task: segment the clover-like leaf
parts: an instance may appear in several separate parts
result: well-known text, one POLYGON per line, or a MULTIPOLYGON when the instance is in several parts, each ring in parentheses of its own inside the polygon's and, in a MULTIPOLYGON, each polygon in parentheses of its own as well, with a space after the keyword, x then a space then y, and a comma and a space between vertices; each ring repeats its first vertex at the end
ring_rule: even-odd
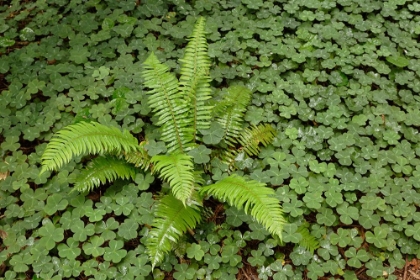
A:
POLYGON ((418 241, 420 241, 420 222, 417 222, 413 225, 408 225, 405 231, 405 234, 408 236, 413 236, 414 239, 418 241))
POLYGON ((337 243, 340 247, 345 248, 349 243, 350 245, 351 239, 349 235, 349 230, 348 230, 340 228, 337 231, 337 233, 332 233, 330 236, 330 238, 331 244, 336 245, 337 243))
POLYGON ((359 212, 357 208, 353 206, 348 206, 350 205, 346 202, 345 202, 338 207, 337 206, 337 211, 340 215, 340 221, 344 223, 345 224, 352 224, 353 220, 357 220, 359 217, 359 212))
POLYGON ((103 240, 111 240, 115 238, 116 236, 115 230, 118 229, 119 225, 119 223, 112 217, 105 221, 101 221, 96 224, 95 229, 95 233, 101 233, 101 237, 105 239, 103 240))
POLYGON ((85 216, 89 217, 89 221, 92 222, 94 222, 102 220, 103 216, 106 214, 106 210, 102 209, 99 209, 87 208, 85 212, 85 216))
POLYGON ((104 238, 98 236, 94 236, 89 240, 90 241, 83 244, 83 250, 87 255, 91 255, 96 258, 96 257, 101 256, 104 254, 105 250, 105 248, 101 247, 105 241, 104 238))
POLYGON ((13 270, 16 272, 24 272, 28 271, 29 267, 28 264, 30 264, 34 261, 33 260, 30 255, 31 254, 25 254, 21 253, 19 254, 13 255, 10 260, 10 264, 13 266, 13 270))
POLYGON ((188 264, 184 263, 180 264, 176 264, 175 267, 176 272, 174 272, 174 278, 177 279, 183 280, 188 279, 193 279, 195 274, 196 269, 193 268, 188 266, 188 264))
POLYGON ((306 188, 307 188, 309 184, 305 178, 303 177, 297 177, 299 178, 294 178, 291 180, 289 185, 291 189, 296 190, 294 191, 298 194, 302 194, 306 192, 306 188))
POLYGON ((203 257, 205 253, 202 249, 200 245, 201 244, 196 244, 194 243, 189 246, 186 251, 187 253, 188 258, 192 259, 193 258, 197 260, 198 261, 200 261, 203 257))
POLYGON ((62 267, 61 265, 60 270, 61 271, 63 276, 69 278, 73 276, 74 277, 78 277, 82 271, 80 261, 74 259, 70 260, 65 259, 62 263, 62 267))
POLYGON ((380 226, 375 226, 373 234, 371 231, 367 231, 366 234, 366 241, 373 244, 378 248, 382 248, 387 247, 388 243, 386 238, 391 229, 385 224, 384 224, 380 226))
POLYGON ((134 206, 131 202, 130 204, 130 199, 129 197, 118 194, 116 200, 116 204, 114 208, 114 212, 116 215, 120 215, 123 214, 126 216, 128 216, 134 208, 134 206))
POLYGON ((149 173, 144 174, 140 173, 138 173, 135 178, 134 182, 138 185, 138 189, 142 191, 143 191, 147 190, 150 186, 151 183, 153 183, 155 178, 149 173))
POLYGON ((50 250, 55 247, 56 243, 62 241, 64 238, 64 229, 55 227, 51 222, 49 222, 39 229, 39 235, 43 236, 40 239, 38 243, 46 248, 46 250, 50 250))
POLYGON ((10 39, 2 36, 1 38, 0 36, 0 47, 5 48, 13 46, 15 44, 15 40, 10 39))
POLYGON ((84 222, 81 220, 77 220, 76 222, 71 225, 70 230, 74 233, 73 238, 78 241, 84 241, 88 238, 87 237, 92 235, 95 233, 95 229, 93 224, 89 224, 85 226, 84 222))
POLYGON ((71 60, 78 64, 82 64, 86 62, 87 62, 88 58, 89 57, 91 53, 89 52, 88 48, 80 46, 74 46, 74 47, 70 49, 70 60, 71 60))
POLYGON ((293 251, 290 255, 290 257, 292 260, 294 265, 307 265, 312 258, 312 254, 307 250, 304 248, 300 246, 296 246, 293 251))
POLYGON ((325 275, 323 268, 318 264, 314 262, 312 262, 308 265, 307 270, 308 268, 308 272, 307 274, 310 279, 318 279, 325 275))
POLYGON ((211 150, 207 148, 203 145, 199 145, 199 146, 189 151, 188 154, 193 157, 194 162, 198 164, 202 164, 207 163, 210 161, 210 156, 211 150))
POLYGON ((250 220, 250 216, 249 216, 242 210, 238 210, 238 209, 234 207, 231 207, 227 209, 225 213, 226 215, 226 222, 231 225, 235 227, 238 227, 244 223, 242 222, 246 222, 250 220))
POLYGON ((304 194, 303 200, 308 208, 318 209, 321 208, 321 204, 323 200, 324 200, 322 196, 322 192, 306 192, 305 196, 304 194))
POLYGON ((369 254, 363 249, 357 250, 353 247, 351 247, 345 252, 345 256, 350 259, 348 259, 347 264, 352 267, 359 268, 362 266, 362 262, 367 262, 370 258, 369 254))
POLYGON ((127 251, 123 249, 122 249, 124 245, 123 241, 119 240, 111 240, 109 243, 108 247, 105 248, 104 260, 108 261, 112 261, 113 263, 117 263, 121 261, 121 259, 125 257, 127 255, 127 251))
POLYGON ((138 234, 137 231, 139 225, 138 224, 135 220, 131 219, 126 219, 120 226, 118 230, 117 234, 127 240, 129 240, 137 237, 138 234))
POLYGON ((203 142, 206 144, 214 145, 219 143, 222 139, 224 137, 224 133, 225 133, 223 128, 222 125, 217 122, 212 122, 210 128, 207 130, 200 130, 203 136, 203 142))
POLYGON ((262 266, 264 263, 266 259, 266 258, 261 250, 252 250, 251 253, 252 256, 248 257, 248 259, 247 259, 250 264, 255 267, 256 266, 262 266))
POLYGON ((400 68, 403 68, 409 65, 409 60, 402 56, 388 56, 386 59, 388 62, 400 68))
POLYGON ((77 246, 79 246, 79 242, 75 240, 71 237, 66 240, 66 244, 64 244, 62 243, 57 246, 59 256, 62 258, 66 258, 70 260, 73 259, 74 259, 81 254, 81 249, 77 246))
POLYGON ((219 268, 222 262, 221 262, 222 260, 220 256, 218 255, 213 255, 206 253, 204 257, 204 262, 209 266, 207 267, 214 270, 219 269, 219 268))
POLYGON ((336 221, 336 217, 334 213, 331 209, 327 208, 321 208, 318 214, 316 215, 317 221, 319 224, 323 224, 328 226, 332 226, 335 222, 336 221))
POLYGON ((67 207, 68 203, 69 202, 65 199, 64 199, 62 195, 58 193, 56 193, 47 198, 47 203, 44 208, 45 213, 47 213, 47 215, 51 215, 58 211, 59 210, 63 210, 67 207))

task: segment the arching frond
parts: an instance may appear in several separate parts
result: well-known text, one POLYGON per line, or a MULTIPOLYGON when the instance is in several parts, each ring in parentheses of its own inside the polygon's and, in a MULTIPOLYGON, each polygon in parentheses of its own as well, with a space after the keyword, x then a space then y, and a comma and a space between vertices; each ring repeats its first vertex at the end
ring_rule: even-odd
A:
POLYGON ((221 180, 215 184, 204 187, 199 192, 212 195, 218 199, 218 200, 225 201, 230 205, 242 209, 253 217, 267 229, 271 234, 279 236, 281 240, 283 226, 286 222, 283 216, 283 212, 280 206, 279 200, 274 197, 274 190, 265 186, 265 184, 251 180, 247 181, 242 177, 234 174, 221 180))
POLYGON ((163 260, 165 254, 171 250, 171 243, 176 241, 189 229, 194 229, 201 219, 201 216, 199 211, 193 208, 184 206, 181 201, 171 195, 167 195, 161 199, 156 211, 156 217, 154 221, 146 243, 147 250, 152 263, 152 268, 163 260))
POLYGON ((174 197, 178 199, 185 205, 191 197, 195 189, 194 182, 195 175, 194 174, 194 165, 191 157, 185 154, 177 153, 178 154, 164 155, 157 155, 152 157, 151 162, 154 166, 154 172, 157 171, 159 172, 159 177, 165 180, 167 180, 171 188, 174 197))
POLYGON ((153 52, 144 63, 144 70, 141 74, 145 80, 145 86, 149 88, 149 98, 148 103, 153 112, 158 118, 157 125, 160 125, 162 131, 161 138, 166 144, 169 152, 177 151, 182 152, 188 149, 188 146, 193 144, 193 131, 191 128, 193 121, 189 113, 190 108, 188 104, 190 100, 183 96, 182 92, 178 91, 178 82, 175 76, 167 71, 170 69, 165 65, 160 63, 153 52))
POLYGON ((72 158, 89 153, 90 154, 119 153, 125 152, 128 153, 134 151, 138 148, 138 140, 126 130, 121 132, 118 128, 110 127, 94 122, 81 122, 76 124, 70 125, 59 131, 55 134, 48 144, 42 156, 42 168, 41 173, 50 170, 57 170, 63 165, 69 162, 72 158))
POLYGON ((151 157, 148 155, 147 151, 144 146, 148 143, 144 141, 142 141, 139 145, 137 150, 132 152, 126 153, 124 153, 124 157, 126 161, 132 164, 136 167, 140 167, 141 169, 145 171, 149 169, 151 157))
POLYGON ((98 187, 102 184, 114 181, 119 178, 124 179, 134 179, 136 174, 136 168, 132 165, 121 159, 113 157, 97 157, 90 162, 86 169, 85 168, 77 178, 75 185, 73 190, 76 190, 80 192, 90 191, 96 187, 98 187))
POLYGON ((269 124, 261 124, 257 126, 254 126, 250 129, 245 129, 242 133, 239 142, 242 146, 242 150, 246 152, 250 156, 255 156, 259 154, 260 150, 260 144, 266 146, 270 144, 274 138, 276 134, 275 129, 269 124))
POLYGON ((211 114, 212 106, 207 105, 207 100, 212 99, 210 83, 211 79, 209 75, 209 71, 211 63, 208 54, 208 45, 205 36, 205 19, 201 17, 195 25, 192 34, 186 47, 184 57, 180 60, 181 64, 180 75, 179 88, 183 95, 190 100, 190 113, 192 116, 193 122, 192 126, 195 138, 198 130, 208 129, 210 126, 211 114))
POLYGON ((235 85, 237 86, 230 86, 227 91, 227 95, 224 96, 224 99, 217 103, 213 111, 213 115, 215 116, 217 121, 222 125, 225 131, 223 139, 225 140, 228 145, 233 146, 237 143, 237 139, 241 133, 243 129, 242 125, 244 116, 246 109, 250 102, 252 93, 249 89, 243 86, 235 85))

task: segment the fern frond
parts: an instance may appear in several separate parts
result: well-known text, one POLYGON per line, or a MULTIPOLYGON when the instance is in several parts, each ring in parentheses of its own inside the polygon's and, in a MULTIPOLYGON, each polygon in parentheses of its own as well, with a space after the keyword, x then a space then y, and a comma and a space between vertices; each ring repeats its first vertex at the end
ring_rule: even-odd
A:
POLYGON ((314 236, 311 235, 308 229, 309 224, 308 223, 304 223, 297 229, 297 233, 300 233, 302 237, 303 238, 299 241, 299 245, 301 246, 313 254, 316 249, 319 248, 319 243, 314 236))
POLYGON ((194 180, 195 177, 194 172, 194 165, 191 157, 185 154, 177 153, 178 154, 164 155, 156 155, 152 157, 151 162, 154 166, 154 172, 158 170, 160 179, 167 180, 172 190, 174 197, 179 199, 185 206, 190 199, 195 189, 194 180))
POLYGON ((244 116, 246 109, 250 102, 252 93, 249 89, 243 86, 236 85, 228 87, 227 93, 224 97, 215 107, 213 111, 213 115, 215 116, 217 121, 221 124, 225 131, 223 138, 229 146, 234 146, 243 129, 242 125, 244 116))
POLYGON ((195 25, 192 34, 186 47, 184 57, 180 59, 181 65, 180 73, 179 88, 183 95, 190 100, 190 107, 193 120, 194 120, 192 125, 195 139, 198 130, 208 129, 210 126, 211 114, 212 106, 207 105, 207 100, 212 99, 210 83, 211 79, 209 73, 211 63, 208 54, 208 45, 205 36, 205 20, 202 16, 195 25))
POLYGON ((72 158, 89 153, 90 154, 119 153, 124 152, 128 153, 134 151, 138 148, 138 140, 126 130, 121 132, 118 128, 110 127, 94 122, 81 122, 76 124, 70 125, 59 131, 55 134, 48 144, 42 156, 42 173, 48 170, 57 170, 63 165, 69 162, 72 158))
POLYGON ((80 192, 90 191, 96 187, 98 187, 102 184, 114 181, 119 178, 124 179, 134 179, 136 174, 136 168, 130 164, 123 160, 113 157, 97 157, 90 162, 86 169, 83 170, 76 180, 75 185, 73 190, 76 190, 80 192))
POLYGON ((144 63, 144 71, 141 73, 145 81, 145 86, 150 88, 148 103, 153 112, 158 118, 157 125, 160 125, 162 132, 160 140, 165 141, 169 152, 177 151, 182 152, 188 149, 188 146, 193 144, 193 133, 191 127, 193 121, 189 113, 189 108, 188 104, 189 100, 186 100, 181 91, 178 90, 178 82, 174 74, 168 73, 169 69, 166 65, 160 63, 156 56, 152 53, 144 63))
POLYGON ((283 226, 286 222, 283 216, 283 212, 280 206, 279 200, 274 197, 274 190, 265 186, 265 184, 252 180, 247 181, 243 177, 233 174, 212 185, 204 187, 200 190, 200 194, 210 194, 222 201, 226 201, 229 205, 234 206, 239 209, 244 209, 245 212, 253 217, 267 229, 271 234, 279 236, 281 240, 283 226))
POLYGON ((154 221, 146 243, 147 250, 152 263, 152 268, 163 260, 165 254, 171 250, 171 243, 175 242, 189 229, 194 229, 201 219, 200 212, 193 208, 184 206, 181 201, 171 195, 167 195, 161 199, 156 211, 156 217, 154 221))
POLYGON ((254 126, 250 129, 245 129, 240 138, 238 142, 242 145, 242 149, 248 156, 255 156, 259 154, 260 150, 260 144, 263 144, 265 146, 269 145, 275 137, 276 133, 275 129, 269 124, 261 124, 257 126, 254 126))
POLYGON ((151 157, 148 155, 147 151, 144 146, 148 143, 144 141, 142 141, 139 145, 137 150, 132 152, 126 153, 124 153, 124 157, 127 162, 132 164, 136 167, 140 167, 142 170, 147 171, 150 165, 150 161, 151 157))

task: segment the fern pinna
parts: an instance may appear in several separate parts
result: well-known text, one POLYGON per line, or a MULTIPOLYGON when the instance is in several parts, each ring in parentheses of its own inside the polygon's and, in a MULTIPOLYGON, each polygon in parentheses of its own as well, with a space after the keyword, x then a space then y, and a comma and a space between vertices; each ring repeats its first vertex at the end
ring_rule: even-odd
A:
POLYGON ((194 28, 185 50, 185 54, 181 61, 180 78, 169 72, 169 68, 160 62, 153 52, 145 61, 142 75, 148 96, 148 103, 156 120, 155 125, 161 129, 161 139, 167 145, 167 153, 150 156, 146 147, 148 135, 144 135, 146 140, 139 144, 136 138, 127 131, 93 122, 73 124, 59 131, 48 144, 42 158, 42 172, 58 169, 75 157, 90 154, 98 155, 79 176, 75 189, 82 192, 89 191, 103 183, 112 181, 118 178, 127 179, 134 178, 138 169, 155 173, 164 181, 169 184, 170 193, 162 193, 146 244, 147 250, 153 267, 163 260, 164 256, 171 250, 172 244, 188 231, 196 227, 201 222, 202 200, 211 196, 232 206, 242 209, 260 223, 272 234, 281 238, 282 229, 285 221, 278 199, 275 198, 273 189, 267 187, 262 183, 247 179, 234 173, 217 182, 204 182, 206 167, 195 162, 188 152, 199 146, 205 146, 202 140, 204 132, 210 130, 212 122, 223 128, 224 133, 219 143, 212 143, 212 155, 230 164, 229 172, 234 172, 234 159, 240 153, 249 156, 255 156, 259 154, 261 144, 265 146, 271 143, 275 135, 275 129, 270 125, 264 124, 247 128, 243 124, 244 114, 251 99, 251 91, 243 86, 233 86, 228 88, 226 96, 217 102, 210 102, 212 98, 209 72, 210 64, 205 36, 205 19, 200 18, 194 28))

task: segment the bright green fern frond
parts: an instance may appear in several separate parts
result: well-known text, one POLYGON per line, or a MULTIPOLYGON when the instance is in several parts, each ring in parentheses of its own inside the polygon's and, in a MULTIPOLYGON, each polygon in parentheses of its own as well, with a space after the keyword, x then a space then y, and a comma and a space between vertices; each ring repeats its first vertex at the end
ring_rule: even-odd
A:
POLYGON ((80 192, 90 191, 96 187, 98 187, 102 184, 114 181, 119 178, 124 179, 134 179, 136 174, 136 168, 130 164, 123 160, 113 157, 97 157, 89 163, 86 169, 83 170, 79 176, 78 176, 73 190, 76 190, 80 192))
POLYGON ((243 132, 239 141, 242 146, 242 150, 246 152, 249 156, 258 155, 260 151, 260 144, 263 144, 265 146, 269 145, 275 137, 276 133, 275 129, 269 124, 261 124, 257 126, 254 126, 250 129, 246 128, 243 132))
POLYGON ((233 146, 237 143, 237 139, 241 133, 243 129, 242 125, 244 116, 246 109, 250 102, 252 93, 249 89, 243 86, 232 86, 227 89, 227 94, 224 99, 217 103, 213 111, 213 115, 215 116, 217 121, 222 125, 225 131, 224 135, 224 139, 228 145, 233 146))
POLYGON ((191 113, 194 120, 193 125, 194 137, 198 130, 208 129, 210 126, 211 114, 212 106, 207 105, 207 101, 212 97, 211 92, 209 71, 211 63, 208 54, 208 46, 205 35, 205 19, 201 17, 197 22, 189 39, 189 42, 186 47, 184 57, 180 59, 181 65, 180 73, 181 73, 179 84, 180 88, 184 96, 190 100, 190 115, 191 113))
POLYGON ((274 190, 265 186, 265 184, 252 180, 247 181, 242 177, 234 174, 221 180, 215 184, 204 187, 200 190, 200 193, 205 194, 204 193, 212 195, 218 199, 218 200, 225 201, 232 206, 242 209, 253 217, 267 229, 271 234, 279 236, 281 240, 283 226, 286 222, 283 216, 283 212, 280 206, 279 200, 274 197, 274 190))
POLYGON ((150 163, 150 159, 152 158, 148 155, 147 151, 144 146, 148 143, 144 141, 139 144, 139 145, 137 150, 129 153, 125 153, 124 156, 125 160, 130 163, 134 165, 135 167, 139 167, 145 171, 149 169, 150 163))
POLYGON ((181 201, 171 195, 167 195, 161 199, 156 211, 156 217, 153 223, 153 227, 150 232, 146 244, 147 250, 152 263, 152 268, 163 260, 165 254, 171 250, 171 243, 175 242, 189 229, 194 229, 200 221, 201 217, 200 212, 193 208, 184 206, 181 201))
POLYGON ((297 229, 297 233, 300 233, 302 237, 303 238, 299 241, 299 245, 301 246, 312 253, 318 248, 319 248, 319 243, 314 236, 311 235, 309 230, 308 228, 309 224, 308 223, 304 223, 297 229))
POLYGON ((160 125, 162 131, 161 138, 166 144, 169 152, 178 151, 182 152, 188 149, 193 143, 193 133, 191 127, 193 120, 189 114, 189 100, 184 97, 181 91, 178 91, 178 82, 175 76, 167 71, 170 69, 165 65, 160 63, 153 52, 144 63, 144 70, 141 74, 145 80, 145 86, 149 88, 149 98, 148 103, 153 112, 158 118, 157 125, 160 125))
POLYGON ((151 162, 154 166, 154 172, 157 171, 159 172, 159 177, 165 180, 167 180, 172 190, 173 195, 178 199, 185 205, 189 204, 189 201, 195 189, 194 180, 194 166, 192 158, 188 155, 179 153, 178 154, 164 155, 157 155, 152 157, 151 162))
POLYGON ((110 127, 94 122, 81 122, 76 124, 70 125, 59 131, 55 134, 48 144, 42 156, 42 168, 41 173, 50 170, 57 170, 63 165, 69 162, 72 158, 89 153, 92 154, 118 153, 135 151, 138 147, 138 140, 126 130, 121 132, 118 128, 110 127))

